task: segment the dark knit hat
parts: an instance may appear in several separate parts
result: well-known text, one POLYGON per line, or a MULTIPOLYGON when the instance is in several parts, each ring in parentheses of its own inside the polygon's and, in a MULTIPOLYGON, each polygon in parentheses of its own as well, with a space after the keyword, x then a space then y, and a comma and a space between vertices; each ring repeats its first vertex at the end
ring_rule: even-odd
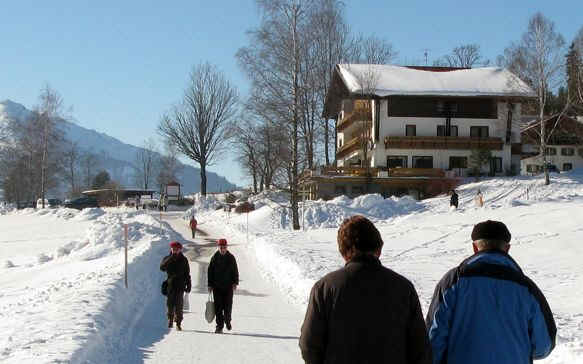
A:
POLYGON ((227 240, 223 238, 222 238, 218 240, 217 243, 220 246, 226 246, 227 244, 227 240))
POLYGON ((176 241, 173 241, 169 244, 171 248, 178 248, 182 249, 182 244, 180 242, 176 241))
POLYGON ((475 225, 472 231, 471 237, 473 241, 484 239, 499 240, 509 243, 511 239, 511 234, 504 223, 498 221, 488 220, 487 221, 481 222, 475 225))

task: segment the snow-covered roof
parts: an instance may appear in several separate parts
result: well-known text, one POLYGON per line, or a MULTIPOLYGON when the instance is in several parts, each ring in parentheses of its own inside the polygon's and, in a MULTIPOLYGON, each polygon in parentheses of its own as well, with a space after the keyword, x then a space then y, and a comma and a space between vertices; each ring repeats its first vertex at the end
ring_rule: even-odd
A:
POLYGON ((536 96, 533 90, 516 76, 506 69, 493 67, 464 69, 442 72, 437 72, 392 65, 360 64, 339 64, 337 68, 349 92, 354 94, 363 92, 381 97, 393 95, 430 95, 453 96, 497 96, 520 97, 532 97, 536 96))

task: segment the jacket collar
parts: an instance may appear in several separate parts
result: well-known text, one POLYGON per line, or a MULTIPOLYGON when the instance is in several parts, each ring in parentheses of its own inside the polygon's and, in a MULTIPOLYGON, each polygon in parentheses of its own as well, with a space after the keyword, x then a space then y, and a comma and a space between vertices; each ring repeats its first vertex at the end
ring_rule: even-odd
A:
POLYGON ((459 265, 470 265, 476 263, 496 264, 510 267, 521 272, 522 272, 521 268, 515 260, 507 253, 500 250, 494 249, 488 250, 482 250, 467 258, 459 265))
POLYGON ((352 263, 357 263, 377 265, 381 265, 380 259, 371 253, 361 253, 359 252, 354 255, 351 259, 351 260, 346 263, 345 266, 347 266, 352 263))

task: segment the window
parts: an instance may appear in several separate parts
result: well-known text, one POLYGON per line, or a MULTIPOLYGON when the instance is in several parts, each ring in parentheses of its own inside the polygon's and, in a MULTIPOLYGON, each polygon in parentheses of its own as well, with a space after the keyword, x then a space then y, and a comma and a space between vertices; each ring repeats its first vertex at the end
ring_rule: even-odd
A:
POLYGON ((416 136, 416 125, 406 125, 406 131, 405 136, 416 136))
POLYGON ((563 166, 563 171, 568 171, 572 169, 573 168, 572 163, 564 163, 563 166))
POLYGON ((556 155, 556 148, 548 147, 547 146, 545 153, 547 155, 553 156, 556 155))
POLYGON ((575 151, 574 152, 574 148, 561 148, 561 155, 564 156, 573 156, 575 151))
POLYGON ((496 173, 501 173, 502 171, 502 158, 500 157, 493 157, 491 160, 491 172, 496 173))
POLYGON ((343 144, 343 141, 341 137, 339 140, 339 148, 341 148, 343 144))
MULTIPOLYGON (((446 129, 444 125, 438 125, 437 128, 437 136, 446 136, 446 129)), ((454 136, 457 137, 458 135, 458 127, 452 125, 451 127, 451 131, 450 136, 454 136)))
POLYGON ((387 156, 387 167, 390 168, 394 168, 398 167, 407 168, 408 164, 408 157, 406 156, 387 156))
POLYGON ((457 157, 451 156, 449 160, 449 167, 450 169, 459 168, 467 168, 468 157, 457 157))
POLYGON ((337 186, 339 185, 335 186, 335 194, 338 195, 342 195, 346 194, 346 190, 345 186, 337 186))
POLYGON ((471 126, 470 129, 470 137, 479 138, 485 138, 489 137, 489 131, 488 126, 471 126))
POLYGON ((539 165, 532 164, 528 164, 526 169, 528 173, 538 173, 539 169, 539 165))
POLYGON ((433 157, 431 156, 413 156, 412 159, 412 164, 413 168, 433 168, 433 157))

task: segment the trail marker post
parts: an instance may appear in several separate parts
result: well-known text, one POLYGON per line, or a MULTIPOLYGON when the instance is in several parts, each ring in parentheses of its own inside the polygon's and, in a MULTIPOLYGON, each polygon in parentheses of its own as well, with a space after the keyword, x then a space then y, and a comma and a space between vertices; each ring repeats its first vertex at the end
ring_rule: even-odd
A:
POLYGON ((124 279, 125 287, 128 288, 128 225, 124 223, 124 238, 125 242, 124 255, 124 279))

